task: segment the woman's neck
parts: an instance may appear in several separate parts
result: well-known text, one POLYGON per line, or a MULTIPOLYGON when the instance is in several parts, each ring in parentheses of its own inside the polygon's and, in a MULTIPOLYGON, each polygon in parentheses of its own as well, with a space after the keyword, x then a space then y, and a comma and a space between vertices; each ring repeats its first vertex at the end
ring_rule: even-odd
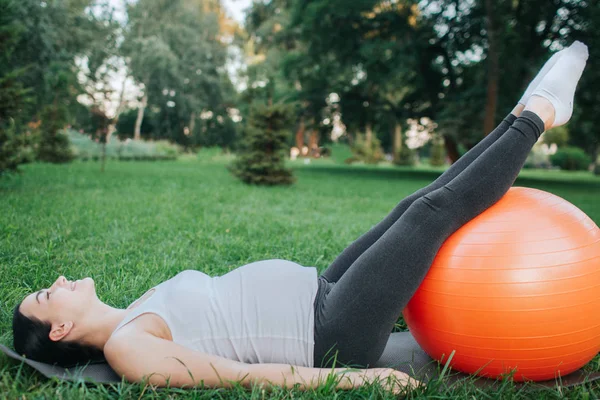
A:
POLYGON ((82 322, 81 326, 85 326, 85 330, 77 340, 103 350, 106 343, 114 331, 130 310, 114 308, 102 302, 98 302, 87 314, 90 318, 82 322))

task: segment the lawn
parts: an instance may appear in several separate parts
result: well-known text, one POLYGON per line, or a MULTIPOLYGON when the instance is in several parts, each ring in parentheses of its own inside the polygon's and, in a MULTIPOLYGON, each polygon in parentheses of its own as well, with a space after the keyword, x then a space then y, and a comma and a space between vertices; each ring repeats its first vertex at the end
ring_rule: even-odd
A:
MULTIPOLYGON (((99 298, 114 306, 126 307, 147 289, 186 269, 197 269, 213 275, 223 274, 239 266, 262 259, 281 258, 324 270, 342 249, 386 215, 400 199, 427 184, 439 174, 440 170, 334 165, 327 162, 291 162, 298 182, 293 186, 268 188, 246 186, 232 177, 224 167, 228 157, 217 157, 159 162, 109 162, 105 173, 100 173, 96 162, 78 162, 62 166, 36 164, 24 166, 22 175, 0 181, 0 343, 12 345, 10 324, 13 306, 28 293, 51 284, 59 274, 76 279, 90 275, 95 279, 99 298)), ((56 398, 127 398, 145 395, 167 397, 178 394, 185 398, 262 398, 269 395, 257 390, 181 390, 157 391, 137 385, 98 386, 47 381, 31 370, 0 356, 0 397, 15 398, 21 396, 56 398)), ((587 174, 550 173, 525 171, 517 184, 550 191, 577 205, 598 224, 600 220, 600 178, 587 174)), ((486 397, 495 398, 595 398, 600 396, 600 385, 593 384, 572 389, 543 389, 527 386, 523 390, 509 384, 482 392, 474 386, 448 391, 433 384, 412 393, 414 397, 438 395, 442 398, 486 397)), ((271 395, 278 398, 305 396, 309 398, 394 398, 374 387, 347 392, 323 388, 309 392, 275 390, 271 395)), ((595 361, 587 367, 600 371, 600 363, 595 361)))

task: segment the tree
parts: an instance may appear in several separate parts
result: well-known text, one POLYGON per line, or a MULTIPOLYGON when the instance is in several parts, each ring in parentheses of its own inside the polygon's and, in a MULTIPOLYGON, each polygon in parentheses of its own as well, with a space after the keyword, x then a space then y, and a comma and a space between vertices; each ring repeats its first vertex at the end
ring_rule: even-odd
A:
MULTIPOLYGON (((596 167, 594 171, 600 172, 599 162, 600 144, 600 131, 598 127, 600 123, 600 114, 597 110, 600 103, 600 70, 594 66, 600 65, 600 32, 597 28, 600 23, 600 7, 592 1, 582 1, 577 4, 577 9, 573 13, 573 20, 568 29, 569 39, 580 40, 587 44, 590 50, 587 66, 578 85, 575 101, 573 118, 569 125, 570 143, 584 149, 591 158, 596 167)), ((565 40, 563 44, 571 44, 565 40)), ((570 5, 571 10, 575 5, 570 5)))
POLYGON ((50 65, 45 81, 48 86, 47 93, 54 93, 48 104, 44 105, 39 115, 41 124, 40 129, 40 139, 36 155, 37 159, 41 161, 56 163, 65 163, 74 160, 74 155, 70 148, 69 140, 65 134, 61 132, 69 120, 69 115, 70 97, 67 92, 76 84, 73 80, 74 76, 64 64, 56 63, 50 65))
POLYGON ((408 117, 433 116, 436 112, 442 77, 434 61, 439 54, 434 25, 420 9, 417 1, 367 1, 350 3, 338 1, 315 0, 295 3, 293 20, 305 41, 309 43, 309 56, 314 63, 323 63, 334 57, 338 69, 335 74, 346 79, 335 88, 341 97, 341 106, 344 123, 350 132, 364 132, 368 144, 377 132, 386 130, 390 133, 384 136, 397 158, 402 148, 402 124, 408 117))
POLYGON ((78 70, 76 60, 86 56, 86 52, 94 39, 99 27, 103 27, 106 21, 100 18, 96 18, 94 13, 106 0, 60 0, 51 2, 2 0, 1 6, 3 41, 7 47, 3 54, 1 70, 3 82, 6 88, 11 87, 12 92, 2 90, 0 97, 6 96, 18 106, 12 108, 5 120, 14 120, 13 130, 21 142, 37 137, 35 152, 39 159, 46 161, 63 162, 71 159, 68 140, 61 134, 61 130, 72 120, 72 111, 80 106, 76 100, 83 90, 77 79, 78 70), (17 94, 17 87, 28 91, 27 99, 17 94))
POLYGON ((237 158, 229 167, 232 174, 248 184, 265 185, 281 185, 294 183, 295 179, 290 170, 286 169, 284 165, 286 143, 291 132, 289 128, 294 122, 293 112, 289 105, 281 104, 265 105, 256 103, 252 108, 246 126, 241 150, 237 158))
POLYGON ((226 45, 222 32, 231 30, 224 19, 220 4, 215 1, 185 0, 145 0, 128 4, 129 25, 125 37, 123 48, 132 75, 143 88, 134 135, 137 140, 141 134, 141 126, 146 108, 151 105, 157 112, 163 136, 185 145, 195 145, 201 142, 199 132, 207 132, 207 126, 198 127, 199 117, 204 113, 217 120, 216 125, 221 125, 221 132, 227 135, 231 127, 224 122, 229 119, 227 108, 232 105, 233 88, 224 71, 226 59, 226 45))
POLYGON ((17 44, 24 29, 16 1, 10 0, 0 0, 0 39, 0 176, 7 172, 16 171, 19 165, 27 161, 26 144, 25 136, 20 132, 23 115, 23 110, 31 99, 31 91, 25 88, 21 80, 25 72, 24 68, 16 68, 11 65, 11 58, 17 44))
POLYGON ((118 100, 114 98, 117 90, 111 84, 119 69, 126 70, 119 55, 118 39, 121 35, 120 26, 114 19, 113 9, 106 2, 95 8, 94 13, 90 15, 89 20, 94 22, 89 26, 90 34, 90 40, 86 50, 80 57, 79 69, 80 83, 83 90, 82 101, 88 105, 93 123, 94 135, 102 144, 101 171, 104 172, 106 157, 106 146, 115 130, 119 117, 125 106, 124 96, 126 79, 123 79, 121 90, 118 96, 118 100), (114 107, 115 102, 119 103, 114 107))
POLYGON ((440 69, 444 76, 445 90, 441 91, 440 112, 436 119, 445 138, 449 156, 453 161, 459 156, 458 145, 468 149, 477 143, 483 135, 499 122, 498 118, 507 114, 514 106, 527 85, 553 51, 557 50, 577 37, 577 32, 587 38, 592 31, 588 26, 592 26, 589 13, 595 8, 586 1, 558 0, 501 0, 495 1, 479 0, 473 1, 437 0, 429 2, 423 11, 435 25, 438 33, 437 44, 440 49, 440 69), (487 99, 485 108, 481 102, 483 98, 487 99))

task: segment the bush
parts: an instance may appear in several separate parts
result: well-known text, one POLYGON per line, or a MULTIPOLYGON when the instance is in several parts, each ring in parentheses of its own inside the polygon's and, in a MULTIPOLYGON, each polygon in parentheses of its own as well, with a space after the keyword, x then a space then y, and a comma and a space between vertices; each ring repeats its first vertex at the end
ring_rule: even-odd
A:
POLYGON ((548 145, 555 144, 559 147, 567 146, 569 139, 569 132, 566 126, 562 124, 562 126, 555 127, 543 133, 541 139, 542 142, 548 145))
MULTIPOLYGON (((110 142, 106 146, 106 159, 126 161, 145 161, 176 160, 182 149, 176 145, 164 140, 154 142, 148 141, 139 141, 128 139, 121 141, 117 138, 113 136, 110 142)), ((84 161, 91 160, 99 160, 102 155, 102 147, 101 143, 96 142, 85 135, 72 130, 68 130, 67 134, 72 147, 74 155, 79 159, 84 161)))
POLYGON ((444 145, 444 141, 443 137, 438 137, 433 140, 431 149, 431 153, 429 163, 432 166, 441 166, 445 165, 446 161, 446 150, 444 145))
POLYGON ((14 121, 11 120, 8 124, 0 127, 0 176, 8 172, 16 172, 18 165, 31 161, 32 155, 30 151, 28 151, 27 141, 24 135, 18 133, 14 121))
POLYGON ((63 129, 66 126, 69 119, 67 102, 59 100, 61 95, 67 86, 68 73, 57 64, 53 66, 47 72, 51 78, 50 88, 55 98, 53 102, 43 107, 39 115, 39 139, 36 156, 38 160, 46 162, 57 163, 66 163, 72 161, 75 157, 72 151, 68 137, 64 134, 63 129))
POLYGON ((284 104, 264 105, 260 104, 252 106, 240 147, 240 151, 235 161, 227 166, 228 170, 235 176, 246 183, 260 185, 285 185, 292 184, 295 180, 291 170, 285 168, 284 164, 287 141, 291 134, 289 127, 293 125, 294 118, 293 109, 288 105, 284 104))
POLYGON ((544 151, 542 146, 539 142, 534 145, 525 162, 524 167, 525 168, 547 169, 552 167, 550 160, 550 156, 544 151))
POLYGON ((382 149, 380 140, 374 136, 372 137, 370 145, 368 144, 364 135, 359 133, 351 147, 353 157, 352 157, 344 162, 349 163, 356 161, 361 161, 370 164, 376 164, 384 159, 384 154, 382 149))
POLYGON ((63 132, 53 132, 41 131, 40 139, 37 150, 37 160, 45 162, 56 163, 67 163, 72 161, 76 157, 70 146, 68 137, 63 132))
POLYGON ((330 144, 331 150, 331 159, 334 163, 339 164, 343 164, 348 158, 352 157, 352 152, 349 145, 344 142, 334 142, 330 144))
POLYGON ((591 162, 591 158, 582 149, 575 147, 565 147, 560 149, 553 155, 550 158, 552 165, 557 166, 564 170, 587 170, 591 162))
POLYGON ((401 149, 399 153, 397 158, 393 160, 393 164, 401 166, 412 166, 416 165, 417 161, 417 154, 415 150, 411 149, 404 145, 401 149))

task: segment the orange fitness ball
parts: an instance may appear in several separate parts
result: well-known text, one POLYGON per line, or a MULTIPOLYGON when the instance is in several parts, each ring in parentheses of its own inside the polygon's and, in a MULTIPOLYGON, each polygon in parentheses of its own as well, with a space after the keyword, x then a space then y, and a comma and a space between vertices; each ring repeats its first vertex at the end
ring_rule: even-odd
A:
POLYGON ((557 378, 577 370, 593 359, 600 350, 600 229, 584 212, 562 198, 540 190, 514 187, 494 205, 465 225, 448 238, 439 251, 425 279, 404 311, 404 317, 416 341, 433 358, 445 364, 454 351, 450 364, 455 370, 494 378, 514 372, 513 379, 539 381, 557 378))

